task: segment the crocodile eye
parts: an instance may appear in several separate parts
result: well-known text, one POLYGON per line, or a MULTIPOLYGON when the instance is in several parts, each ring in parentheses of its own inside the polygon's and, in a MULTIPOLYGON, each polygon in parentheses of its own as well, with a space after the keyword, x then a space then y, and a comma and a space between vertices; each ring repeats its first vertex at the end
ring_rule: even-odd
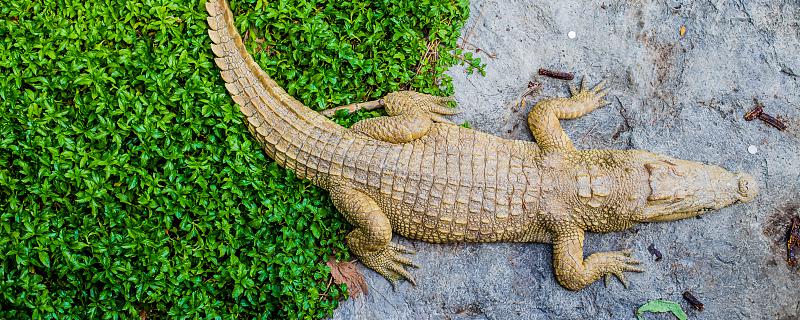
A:
POLYGON ((748 194, 750 188, 749 186, 749 182, 745 179, 739 179, 739 185, 738 183, 739 193, 742 194, 748 194))

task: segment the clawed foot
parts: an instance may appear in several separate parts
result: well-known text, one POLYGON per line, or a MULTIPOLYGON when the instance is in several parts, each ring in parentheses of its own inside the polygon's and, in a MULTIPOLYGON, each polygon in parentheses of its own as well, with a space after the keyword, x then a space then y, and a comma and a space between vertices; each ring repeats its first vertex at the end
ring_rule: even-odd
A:
POLYGON ((432 121, 441 123, 454 124, 453 122, 448 119, 443 117, 443 115, 454 115, 460 112, 456 109, 447 107, 446 103, 450 101, 454 101, 452 97, 437 97, 438 103, 431 106, 428 112, 432 121))
POLYGON ((593 109, 601 107, 611 103, 603 99, 608 93, 608 89, 603 89, 606 83, 605 79, 602 81, 593 88, 589 90, 587 87, 585 76, 581 81, 581 85, 580 89, 576 89, 574 85, 570 84, 570 92, 574 101, 579 102, 587 102, 595 106, 593 109))
POLYGON ((396 115, 405 114, 411 112, 422 112, 430 119, 435 122, 453 124, 453 122, 443 117, 445 115, 453 115, 459 113, 456 109, 448 107, 448 103, 454 101, 453 97, 443 97, 410 91, 400 91, 387 94, 384 98, 387 114, 392 115, 396 115))
POLYGON ((414 277, 405 269, 406 266, 415 268, 419 268, 409 259, 401 254, 414 254, 414 251, 400 244, 390 243, 385 249, 377 253, 360 257, 361 262, 366 266, 372 269, 389 280, 395 289, 398 280, 405 279, 413 285, 416 285, 414 277))
POLYGON ((608 286, 612 275, 616 277, 621 282, 625 288, 628 288, 628 284, 624 276, 624 272, 643 272, 644 270, 638 267, 640 261, 631 257, 632 252, 631 248, 621 251, 604 252, 596 253, 599 265, 601 265, 604 272, 604 278, 605 286, 608 286))

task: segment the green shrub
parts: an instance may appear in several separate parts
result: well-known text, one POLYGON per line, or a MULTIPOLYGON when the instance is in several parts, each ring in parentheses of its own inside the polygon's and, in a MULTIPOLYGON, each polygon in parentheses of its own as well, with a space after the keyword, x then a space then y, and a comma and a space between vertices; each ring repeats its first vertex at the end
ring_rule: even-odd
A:
MULTIPOLYGON (((0 6, 0 246, 0 318, 58 317, 63 318, 211 317, 320 318, 330 314, 347 290, 330 283, 327 258, 349 259, 342 240, 349 227, 331 205, 326 193, 280 168, 261 151, 242 123, 242 117, 227 95, 212 60, 202 0, 50 0, 34 1, 12 0, 0 6)), ((294 96, 316 109, 377 98, 390 91, 409 88, 436 94, 449 94, 453 89, 443 71, 458 61, 462 53, 452 50, 468 10, 467 0, 388 1, 245 0, 232 2, 237 23, 258 63, 294 96), (422 59, 428 44, 437 42, 438 63, 422 59)), ((369 112, 337 119, 345 125, 377 113, 369 112)), ((461 60, 478 67, 478 59, 461 60)))

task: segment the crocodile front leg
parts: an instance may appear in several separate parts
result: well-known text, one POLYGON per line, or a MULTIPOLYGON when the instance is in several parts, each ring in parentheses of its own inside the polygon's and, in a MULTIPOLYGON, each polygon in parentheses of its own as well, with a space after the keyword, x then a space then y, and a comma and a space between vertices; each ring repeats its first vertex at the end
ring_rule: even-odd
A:
POLYGON ((559 226, 554 228, 553 255, 553 264, 557 280, 563 286, 574 291, 580 290, 604 276, 607 286, 611 275, 616 276, 627 289, 627 283, 624 277, 624 272, 644 272, 636 266, 641 262, 631 257, 631 250, 594 253, 585 259, 583 257, 584 231, 561 223, 559 226))
POLYGON ((415 281, 412 275, 406 270, 405 266, 417 267, 411 260, 401 254, 413 254, 413 251, 399 244, 392 243, 392 228, 389 220, 374 200, 367 195, 343 184, 331 186, 330 192, 332 201, 336 207, 355 228, 346 238, 347 245, 351 252, 366 266, 377 272, 389 280, 394 287, 397 281, 404 278, 415 285, 415 281))
POLYGON ((602 98, 606 95, 607 91, 602 89, 604 82, 602 82, 589 91, 586 88, 585 80, 582 81, 580 91, 571 85, 570 90, 572 97, 568 98, 557 98, 545 99, 537 103, 529 114, 528 119, 529 127, 542 151, 546 153, 551 152, 574 152, 575 149, 572 142, 563 130, 559 121, 562 119, 575 119, 609 103, 602 98))
POLYGON ((355 123, 351 129, 369 136, 375 139, 393 143, 403 143, 412 141, 427 134, 434 122, 453 123, 441 116, 456 114, 456 110, 445 106, 452 98, 435 96, 409 91, 392 92, 384 97, 385 109, 389 116, 366 119, 355 123))

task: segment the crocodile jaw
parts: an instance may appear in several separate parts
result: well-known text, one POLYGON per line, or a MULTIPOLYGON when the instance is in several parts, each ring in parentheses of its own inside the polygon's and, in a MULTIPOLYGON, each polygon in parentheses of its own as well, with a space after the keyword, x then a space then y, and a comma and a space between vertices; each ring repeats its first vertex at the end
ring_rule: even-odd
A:
POLYGON ((730 172, 718 166, 706 165, 696 162, 674 159, 663 159, 645 164, 649 176, 647 184, 650 188, 641 222, 651 222, 672 221, 696 216, 712 210, 719 209, 735 203, 751 201, 758 193, 757 185, 753 177, 745 173, 736 173, 730 172))

